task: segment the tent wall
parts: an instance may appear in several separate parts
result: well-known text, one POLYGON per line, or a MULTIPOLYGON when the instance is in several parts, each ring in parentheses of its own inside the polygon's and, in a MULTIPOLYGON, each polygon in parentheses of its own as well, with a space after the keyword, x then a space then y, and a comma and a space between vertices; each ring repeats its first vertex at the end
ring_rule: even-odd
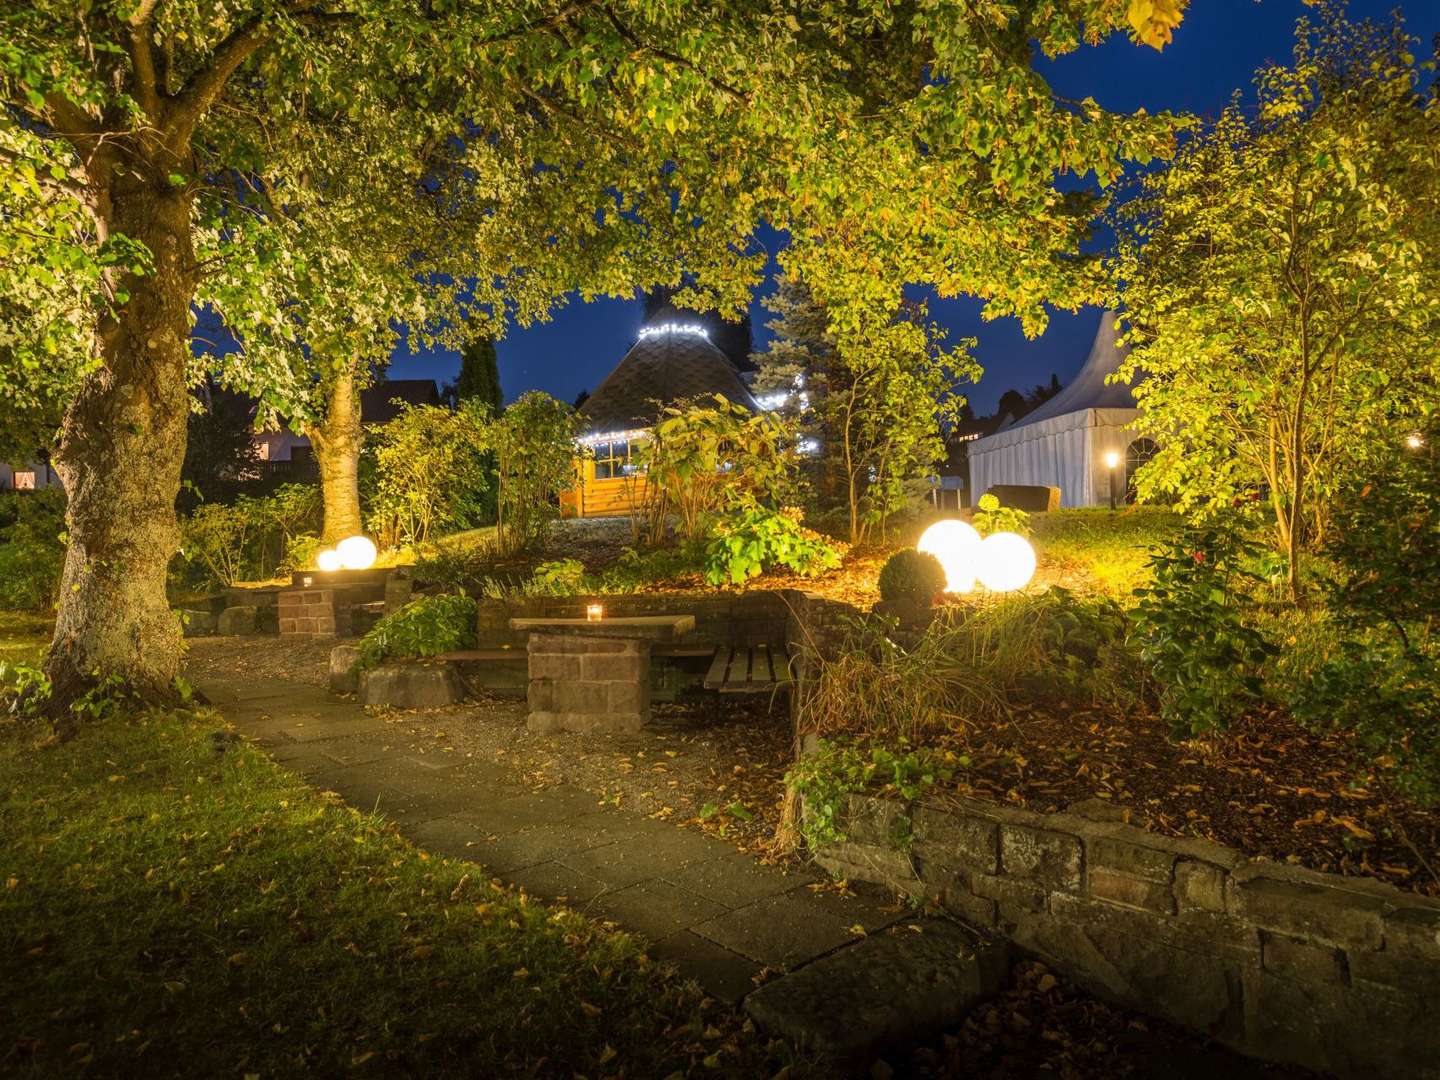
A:
MULTIPOLYGON (((1062 507, 1108 506, 1109 494, 1109 474, 1104 462, 1105 452, 1113 450, 1121 456, 1117 485, 1124 485, 1124 452, 1135 435, 1125 427, 1138 415, 1134 409, 1106 408, 1081 410, 1008 429, 970 444, 969 456, 972 490, 977 497, 996 484, 1046 485, 1060 487, 1062 507)), ((1117 486, 1117 495, 1123 496, 1123 488, 1117 486)))

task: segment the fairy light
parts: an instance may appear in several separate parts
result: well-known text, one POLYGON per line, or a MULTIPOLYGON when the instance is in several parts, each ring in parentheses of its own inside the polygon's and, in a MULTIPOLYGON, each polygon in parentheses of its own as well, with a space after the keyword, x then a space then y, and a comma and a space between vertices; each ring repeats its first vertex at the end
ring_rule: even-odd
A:
POLYGON ((629 442, 638 440, 649 436, 649 429, 632 429, 627 430, 597 433, 582 436, 576 440, 578 446, 591 447, 611 442, 629 442))
POLYGON ((641 327, 638 338, 643 339, 655 336, 673 335, 690 336, 697 336, 708 340, 708 332, 703 325, 692 323, 663 323, 654 325, 641 327))

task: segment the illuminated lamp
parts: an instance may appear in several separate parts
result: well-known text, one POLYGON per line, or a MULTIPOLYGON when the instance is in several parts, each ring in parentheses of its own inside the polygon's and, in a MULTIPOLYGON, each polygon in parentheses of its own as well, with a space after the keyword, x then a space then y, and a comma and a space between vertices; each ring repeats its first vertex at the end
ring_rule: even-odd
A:
POLYGON ((1424 444, 1424 439, 1419 433, 1412 433, 1406 437, 1405 442, 1407 447, 1412 450, 1419 450, 1424 444))
POLYGON ((981 584, 991 591, 1006 592, 1020 589, 1030 582, 1035 572, 1037 563, 1034 549, 1025 538, 1015 533, 1002 531, 990 535, 980 542, 977 555, 977 575, 981 584))
POLYGON ((317 567, 324 572, 333 572, 342 568, 342 558, 336 549, 324 549, 317 555, 317 567))
POLYGON ((603 620, 603 606, 597 603, 593 603, 586 606, 586 615, 587 621, 596 622, 603 620))
POLYGON ((337 546, 336 551, 344 568, 351 570, 364 570, 370 568, 376 562, 377 552, 375 544, 362 534, 343 539, 337 546))
POLYGON ((973 590, 976 576, 976 563, 981 541, 978 532, 965 522, 949 519, 936 522, 926 529, 917 543, 917 550, 932 555, 940 562, 946 577, 946 593, 967 593, 973 590))

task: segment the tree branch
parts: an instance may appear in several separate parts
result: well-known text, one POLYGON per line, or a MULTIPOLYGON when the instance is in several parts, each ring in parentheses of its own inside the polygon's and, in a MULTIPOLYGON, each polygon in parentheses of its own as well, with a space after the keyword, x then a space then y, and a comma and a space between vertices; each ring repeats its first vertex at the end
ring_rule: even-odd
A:
POLYGON ((166 140, 174 151, 187 145, 200 118, 219 96, 229 78, 246 59, 269 42, 276 30, 256 19, 234 30, 216 48, 212 62, 194 74, 176 97, 173 120, 167 125, 166 140))
POLYGON ((638 49, 652 53, 660 58, 676 64, 698 74, 714 87, 728 94, 737 100, 746 103, 750 100, 747 94, 723 80, 710 75, 693 62, 684 57, 663 48, 644 42, 625 25, 609 4, 605 4, 602 10, 619 35, 638 49))

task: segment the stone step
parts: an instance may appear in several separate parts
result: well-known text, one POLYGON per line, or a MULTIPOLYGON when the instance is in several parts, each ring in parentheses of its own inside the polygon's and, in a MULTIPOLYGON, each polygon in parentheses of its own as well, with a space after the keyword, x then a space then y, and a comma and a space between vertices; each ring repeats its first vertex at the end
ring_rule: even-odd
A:
POLYGON ((857 1061, 890 1044, 931 1035, 962 1020, 976 1005, 994 995, 1009 970, 1009 944, 1002 939, 990 938, 947 919, 925 918, 903 921, 819 959, 757 989, 744 999, 744 1008, 757 1025, 810 1051, 843 1060, 857 1061))

